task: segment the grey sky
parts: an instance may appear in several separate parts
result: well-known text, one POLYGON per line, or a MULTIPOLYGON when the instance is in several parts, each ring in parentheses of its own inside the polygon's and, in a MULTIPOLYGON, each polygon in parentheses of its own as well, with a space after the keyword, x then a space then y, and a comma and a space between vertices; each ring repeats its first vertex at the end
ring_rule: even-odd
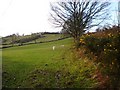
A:
MULTIPOLYGON (((24 33, 25 34, 30 34, 35 32, 39 32, 50 31, 48 32, 60 31, 60 29, 56 29, 52 26, 48 20, 49 16, 50 9, 49 5, 49 1, 50 2, 55 0, 0 0, 0 36, 4 36, 9 35, 15 33, 19 33, 20 35, 24 33)), ((117 23, 116 22, 116 13, 115 9, 117 9, 117 4, 116 2, 112 2, 112 7, 114 7, 110 9, 112 9, 112 19, 115 20, 114 22, 112 20, 111 23, 117 23)))

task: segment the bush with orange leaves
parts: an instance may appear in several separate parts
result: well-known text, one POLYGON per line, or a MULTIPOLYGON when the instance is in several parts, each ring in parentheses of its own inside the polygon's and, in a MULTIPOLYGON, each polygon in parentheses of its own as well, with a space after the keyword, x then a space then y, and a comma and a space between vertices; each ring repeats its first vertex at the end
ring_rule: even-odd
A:
POLYGON ((113 34, 111 33, 107 34, 107 37, 96 37, 93 35, 86 35, 82 36, 80 40, 81 46, 86 48, 86 51, 90 53, 92 52, 97 58, 97 63, 100 62, 101 64, 101 68, 103 68, 102 71, 103 73, 108 75, 109 76, 113 78, 113 77, 116 79, 112 80, 114 79, 110 79, 113 81, 111 81, 111 85, 114 85, 112 86, 110 87, 116 87, 120 78, 120 32, 117 32, 117 34, 113 34), (114 81, 114 84, 113 83, 114 81))

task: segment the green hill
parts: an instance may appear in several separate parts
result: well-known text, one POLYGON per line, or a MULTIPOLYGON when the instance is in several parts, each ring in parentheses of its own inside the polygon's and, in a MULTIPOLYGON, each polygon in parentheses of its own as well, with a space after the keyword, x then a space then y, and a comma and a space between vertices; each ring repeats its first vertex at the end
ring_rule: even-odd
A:
POLYGON ((29 35, 19 36, 14 34, 12 35, 7 36, 2 38, 2 42, 3 48, 6 47, 16 46, 21 45, 29 44, 40 43, 46 42, 53 41, 61 39, 68 37, 66 35, 66 37, 61 34, 57 33, 53 34, 55 33, 47 33, 39 35, 38 33, 34 33, 36 34, 29 35))

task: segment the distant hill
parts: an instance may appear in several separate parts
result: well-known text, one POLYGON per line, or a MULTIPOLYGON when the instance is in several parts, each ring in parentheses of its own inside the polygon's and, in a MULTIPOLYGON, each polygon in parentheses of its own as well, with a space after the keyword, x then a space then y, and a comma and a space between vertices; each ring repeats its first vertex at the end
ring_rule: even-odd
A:
POLYGON ((65 36, 57 32, 46 32, 42 33, 34 33, 30 35, 20 35, 22 36, 14 34, 12 35, 7 36, 2 38, 2 43, 3 47, 5 47, 18 46, 19 44, 19 46, 28 44, 39 43, 48 42, 62 39, 68 37, 67 35, 65 36))

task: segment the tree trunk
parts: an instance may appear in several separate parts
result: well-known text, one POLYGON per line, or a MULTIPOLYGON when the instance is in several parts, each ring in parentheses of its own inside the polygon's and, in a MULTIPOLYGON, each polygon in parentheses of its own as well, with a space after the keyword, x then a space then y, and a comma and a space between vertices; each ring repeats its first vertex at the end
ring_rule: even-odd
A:
POLYGON ((76 38, 74 38, 75 47, 78 48, 80 47, 80 38, 78 37, 76 38))

